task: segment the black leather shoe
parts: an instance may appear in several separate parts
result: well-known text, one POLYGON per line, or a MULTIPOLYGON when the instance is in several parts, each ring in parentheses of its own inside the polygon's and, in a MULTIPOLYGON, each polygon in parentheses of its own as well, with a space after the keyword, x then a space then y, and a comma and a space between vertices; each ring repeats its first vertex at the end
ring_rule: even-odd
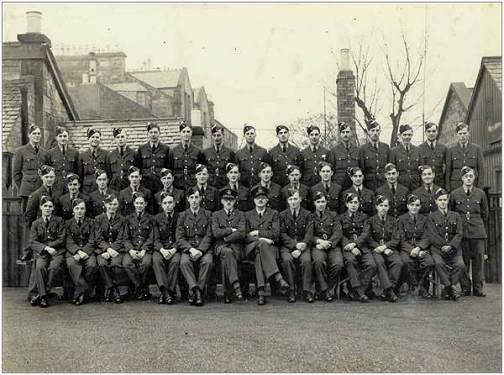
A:
POLYGON ((429 292, 425 290, 421 290, 419 294, 421 298, 428 300, 431 300, 433 297, 433 295, 429 292))
POLYGON ((451 300, 452 295, 452 291, 450 287, 444 287, 441 294, 441 298, 444 300, 451 300))
POLYGON ((166 296, 166 304, 171 305, 175 303, 175 298, 170 294, 172 293, 168 293, 166 296))
POLYGON ((201 293, 199 289, 198 288, 195 292, 195 305, 198 306, 203 306, 203 299, 201 295, 201 293))
POLYGON ((74 304, 78 306, 79 306, 83 304, 84 304, 84 296, 85 295, 81 294, 76 298, 75 297, 74 304))
POLYGON ((30 301, 30 303, 32 306, 36 306, 40 305, 41 299, 40 295, 38 295, 34 296, 30 301))
POLYGON ((46 298, 45 297, 41 297, 40 300, 40 304, 38 305, 42 308, 46 308, 49 307, 49 304, 46 298))
POLYGON ((279 289, 280 287, 280 292, 283 294, 287 293, 289 289, 290 288, 288 283, 282 278, 281 277, 278 281, 279 289))
POLYGON ((111 289, 107 289, 105 292, 104 298, 104 302, 108 303, 112 302, 113 298, 112 297, 112 291, 111 289))
POLYGON ((394 303, 398 301, 398 298, 393 289, 391 288, 388 293, 387 296, 387 300, 390 302, 394 303))
POLYGON ((230 295, 226 294, 224 297, 224 302, 225 304, 229 304, 232 303, 232 300, 230 295))
POLYGON ((294 291, 290 291, 288 297, 288 302, 290 303, 294 303, 296 302, 296 298, 295 293, 294 291))
POLYGON ((234 291, 235 296, 237 300, 241 302, 242 301, 244 300, 243 294, 242 293, 240 289, 241 288, 236 288, 234 291))
POLYGON ((120 292, 118 288, 115 288, 114 297, 114 303, 119 304, 123 302, 120 292))
POLYGON ((465 290, 461 293, 463 293, 463 296, 471 296, 471 290, 465 290))
MULTIPOLYGON (((379 295, 378 298, 378 299, 382 301, 387 301, 388 299, 387 294, 385 291, 379 295)), ((371 295, 370 298, 372 298, 371 295)))
POLYGON ((305 302, 309 303, 313 303, 314 301, 313 294, 310 292, 306 292, 304 298, 305 302))
POLYGON ((162 293, 159 298, 158 300, 158 304, 166 304, 166 296, 162 293))
POLYGON ((142 298, 141 299, 145 301, 150 300, 152 297, 151 293, 146 289, 147 290, 144 290, 142 294, 142 298))
POLYGON ((195 297, 194 293, 190 294, 189 293, 187 300, 189 304, 194 305, 195 301, 195 297))
POLYGON ((473 296, 478 297, 486 297, 486 294, 483 292, 478 290, 474 290, 476 291, 473 291, 473 296))
POLYGON ((325 298, 324 298, 326 302, 332 302, 334 299, 334 297, 331 291, 329 290, 327 290, 325 294, 325 298))
POLYGON ((457 301, 460 297, 460 294, 456 291, 453 291, 452 296, 451 294, 451 298, 453 301, 457 301))
POLYGON ((259 295, 258 298, 258 302, 257 300, 258 305, 265 305, 266 301, 265 296, 263 295, 259 295))

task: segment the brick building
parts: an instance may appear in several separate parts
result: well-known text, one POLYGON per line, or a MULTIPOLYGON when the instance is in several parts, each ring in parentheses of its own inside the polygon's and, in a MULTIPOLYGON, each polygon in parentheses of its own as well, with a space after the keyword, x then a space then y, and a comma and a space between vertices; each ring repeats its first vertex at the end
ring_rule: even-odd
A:
POLYGON ((341 49, 341 63, 336 82, 337 88, 337 122, 343 122, 350 124, 354 138, 356 137, 355 120, 355 77, 351 68, 350 61, 350 49, 341 49))
POLYGON ((439 124, 439 141, 446 144, 454 143, 456 141, 455 134, 455 127, 458 122, 465 121, 471 96, 472 88, 467 88, 465 84, 461 82, 456 82, 450 84, 438 125, 439 124))

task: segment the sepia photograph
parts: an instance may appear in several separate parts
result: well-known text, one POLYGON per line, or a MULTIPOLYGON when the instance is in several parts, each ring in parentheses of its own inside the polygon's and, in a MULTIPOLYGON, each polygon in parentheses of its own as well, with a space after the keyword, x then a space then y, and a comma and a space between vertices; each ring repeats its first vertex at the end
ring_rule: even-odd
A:
POLYGON ((502 3, 404 3, 222 2, 218 3, 62 2, 3 2, 2 7, 2 373, 502 373, 502 196, 502 3))

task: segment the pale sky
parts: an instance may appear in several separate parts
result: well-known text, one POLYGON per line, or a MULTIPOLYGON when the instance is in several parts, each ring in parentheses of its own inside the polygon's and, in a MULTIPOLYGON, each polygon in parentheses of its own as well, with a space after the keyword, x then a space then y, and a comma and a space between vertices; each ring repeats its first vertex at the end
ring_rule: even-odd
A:
MULTIPOLYGON (((494 4, 276 4, 75 4, 65 3, 57 4, 3 3, 3 41, 16 41, 16 34, 26 32, 25 10, 38 10, 43 12, 42 30, 52 41, 54 47, 61 45, 94 46, 98 48, 118 48, 127 54, 127 70, 139 69, 144 61, 150 58, 152 67, 188 68, 192 87, 204 86, 215 106, 216 118, 242 138, 242 127, 245 122, 257 125, 259 143, 269 147, 276 142, 274 129, 277 124, 286 123, 323 111, 323 86, 334 91, 340 49, 349 47, 355 51, 363 34, 374 57, 372 74, 381 88, 382 110, 376 115, 387 135, 389 125, 390 91, 384 78, 385 69, 382 45, 384 40, 389 44, 392 57, 401 53, 400 29, 404 30, 413 53, 423 53, 424 30, 428 36, 425 94, 426 120, 438 122, 450 82, 464 82, 469 88, 474 85, 482 56, 501 56, 501 4, 494 4)), ((422 101, 404 118, 415 126, 421 123, 422 101)), ((336 112, 335 100, 327 99, 327 112, 336 112)), ((415 98, 423 92, 423 83, 418 86, 415 98)), ((418 130, 415 138, 422 138, 418 130)))

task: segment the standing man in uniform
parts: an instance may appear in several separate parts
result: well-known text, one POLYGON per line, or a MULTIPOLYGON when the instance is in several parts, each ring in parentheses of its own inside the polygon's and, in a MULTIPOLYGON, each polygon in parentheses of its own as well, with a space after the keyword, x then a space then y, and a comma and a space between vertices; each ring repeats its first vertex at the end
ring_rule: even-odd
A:
POLYGON ((193 132, 192 127, 187 121, 182 121, 179 126, 180 139, 181 139, 180 143, 175 146, 171 154, 170 168, 173 172, 174 178, 174 184, 176 188, 186 191, 189 187, 193 187, 196 183, 195 176, 195 169, 197 164, 201 164, 206 165, 206 159, 201 150, 192 144, 192 138, 193 132))
POLYGON ((476 178, 474 185, 480 188, 483 186, 483 172, 484 174, 483 157, 481 147, 473 143, 469 142, 470 133, 469 132, 469 125, 461 122, 456 125, 456 133, 458 141, 455 145, 448 149, 447 154, 446 181, 447 190, 450 192, 454 190, 462 185, 461 171, 462 167, 467 166, 474 170, 476 178))
POLYGON ((272 148, 268 151, 269 158, 271 162, 271 166, 273 171, 273 176, 272 181, 283 187, 289 183, 286 172, 288 165, 298 165, 303 171, 304 165, 301 154, 298 148, 288 143, 290 135, 288 127, 284 125, 280 125, 276 127, 277 137, 279 141, 277 145, 272 148))
POLYGON ((66 129, 60 126, 56 127, 56 137, 57 145, 45 153, 45 164, 54 167, 56 175, 55 190, 62 194, 67 192, 67 185, 68 183, 66 179, 69 174, 79 174, 79 152, 75 149, 68 146, 68 141, 69 137, 66 129))
POLYGON ((320 182, 320 177, 318 173, 318 167, 321 161, 328 162, 329 150, 322 146, 320 140, 321 132, 319 126, 309 126, 307 129, 307 133, 310 143, 311 144, 301 151, 301 155, 304 162, 302 173, 302 178, 301 182, 309 188, 320 182))
POLYGON ((358 167, 360 160, 359 148, 351 139, 352 134, 350 125, 344 122, 339 122, 338 127, 341 141, 335 148, 330 151, 329 158, 329 163, 331 163, 334 174, 333 178, 336 183, 341 186, 342 191, 348 189, 352 184, 347 172, 349 168, 358 167))
POLYGON ((438 126, 430 121, 425 124, 425 133, 427 140, 419 146, 421 164, 432 166, 435 177, 434 184, 442 188, 445 188, 446 178, 445 178, 447 154, 447 147, 443 144, 438 142, 438 126))
POLYGON ((409 191, 413 191, 420 187, 420 178, 418 168, 421 163, 420 158, 420 152, 418 147, 411 144, 411 140, 413 136, 413 130, 410 125, 404 124, 399 126, 399 135, 402 141, 396 147, 392 148, 390 156, 390 162, 396 165, 399 175, 398 180, 399 184, 405 186, 409 191))
POLYGON ((459 213, 462 219, 464 232, 462 242, 462 255, 467 271, 470 264, 472 269, 472 281, 468 276, 465 272, 461 275, 460 281, 463 293, 466 297, 471 295, 471 283, 472 285, 472 296, 483 297, 487 296, 483 292, 483 271, 485 251, 485 242, 487 235, 484 223, 488 223, 488 216, 489 212, 487 199, 484 191, 474 186, 476 175, 474 169, 464 166, 461 171, 463 185, 452 192, 450 198, 450 208, 454 211, 459 213))
POLYGON ((387 214, 397 219, 397 218, 407 212, 407 203, 408 189, 397 181, 401 176, 396 167, 393 163, 388 163, 385 167, 385 175, 387 182, 379 188, 377 189, 376 194, 384 196, 388 201, 390 209, 387 214))
POLYGON ((115 139, 116 148, 109 152, 106 159, 107 173, 110 177, 110 181, 109 185, 112 190, 119 191, 124 190, 129 184, 128 177, 128 171, 130 166, 134 165, 135 161, 135 151, 127 145, 127 133, 125 129, 121 128, 114 128, 113 133, 114 141, 115 139))
POLYGON ((38 126, 30 125, 28 132, 29 142, 25 145, 18 147, 15 152, 13 159, 12 173, 13 181, 18 190, 18 194, 22 199, 22 211, 25 212, 28 198, 32 193, 40 187, 41 183, 38 173, 39 168, 45 164, 45 150, 40 146, 41 134, 41 130, 38 126))
POLYGON ((204 302, 202 294, 210 276, 214 264, 212 246, 212 228, 211 212, 200 207, 201 199, 199 191, 192 187, 186 190, 186 196, 189 204, 189 208, 180 214, 177 222, 176 235, 176 246, 181 252, 180 269, 189 287, 189 295, 188 302, 193 305, 202 306, 204 302), (198 275, 196 278, 196 269, 198 269, 198 275))
POLYGON ((203 153, 207 161, 207 165, 209 176, 209 184, 219 190, 226 185, 226 164, 230 162, 235 163, 235 153, 223 145, 224 137, 224 130, 221 126, 213 125, 211 130, 213 141, 213 145, 204 150, 203 153))
POLYGON ((162 168, 169 168, 170 160, 170 151, 169 147, 160 141, 160 128, 157 123, 149 122, 147 125, 147 129, 149 141, 138 148, 135 160, 135 165, 141 170, 143 185, 149 189, 154 194, 162 189, 159 173, 162 168))
POLYGON ((204 209, 209 211, 214 212, 220 209, 220 204, 218 196, 219 195, 218 190, 214 187, 208 184, 208 177, 209 179, 208 168, 204 165, 198 164, 195 169, 196 179, 196 183, 195 188, 199 191, 201 199, 200 205, 204 209))
POLYGON ((359 153, 360 167, 364 174, 364 185, 372 191, 374 191, 385 183, 384 172, 385 165, 390 161, 390 149, 388 145, 380 141, 381 127, 375 120, 372 120, 367 123, 369 142, 360 146, 359 153))
POLYGON ((254 126, 245 124, 243 131, 246 142, 245 146, 242 149, 238 150, 235 156, 240 170, 240 183, 246 186, 251 187, 259 183, 260 179, 258 175, 259 173, 259 166, 261 162, 268 162, 269 158, 266 149, 260 146, 255 143, 256 131, 254 126))
POLYGON ((106 160, 108 152, 100 147, 101 137, 101 131, 90 127, 87 131, 87 137, 89 141, 89 147, 84 151, 80 153, 79 165, 80 169, 79 173, 82 183, 82 193, 89 194, 97 188, 95 181, 95 171, 98 169, 106 170, 106 160))

